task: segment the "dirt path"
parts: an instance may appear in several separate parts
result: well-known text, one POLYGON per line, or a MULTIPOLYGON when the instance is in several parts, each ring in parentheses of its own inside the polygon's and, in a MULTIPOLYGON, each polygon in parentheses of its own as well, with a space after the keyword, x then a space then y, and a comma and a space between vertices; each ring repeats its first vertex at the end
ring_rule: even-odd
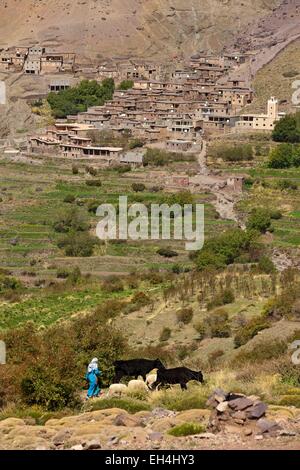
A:
POLYGON ((197 187, 207 189, 214 194, 216 199, 212 202, 221 218, 226 219, 233 220, 242 226, 240 222, 238 214, 235 208, 235 204, 241 198, 241 193, 237 193, 232 191, 228 191, 225 183, 227 178, 223 176, 215 175, 213 173, 207 166, 206 161, 208 145, 207 141, 203 140, 203 144, 202 149, 198 156, 199 172, 194 178, 191 178, 191 182, 197 187))

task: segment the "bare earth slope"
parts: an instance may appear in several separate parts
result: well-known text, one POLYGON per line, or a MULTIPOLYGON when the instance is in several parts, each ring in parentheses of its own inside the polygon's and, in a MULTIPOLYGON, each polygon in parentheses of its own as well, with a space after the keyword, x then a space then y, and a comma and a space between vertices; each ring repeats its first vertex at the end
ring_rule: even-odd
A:
POLYGON ((277 0, 196 0, 76 0, 71 2, 64 0, 10 0, 0 2, 0 47, 37 43, 67 50, 74 50, 87 57, 95 57, 101 53, 104 57, 124 55, 150 57, 182 53, 187 54, 200 49, 211 49, 218 50, 233 39, 235 35, 243 31, 253 20, 267 15, 281 2, 277 0))

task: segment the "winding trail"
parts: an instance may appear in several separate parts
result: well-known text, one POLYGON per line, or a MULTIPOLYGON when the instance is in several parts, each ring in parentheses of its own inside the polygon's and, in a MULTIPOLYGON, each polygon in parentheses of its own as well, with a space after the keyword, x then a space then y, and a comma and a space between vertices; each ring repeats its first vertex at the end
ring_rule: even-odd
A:
POLYGON ((195 189, 199 187, 207 189, 214 194, 216 198, 213 204, 221 218, 235 221, 239 226, 244 227, 234 206, 241 196, 241 192, 236 192, 228 189, 226 176, 215 175, 207 166, 206 161, 208 145, 207 141, 203 140, 202 149, 198 155, 199 173, 193 178, 191 178, 191 183, 195 185, 195 189))

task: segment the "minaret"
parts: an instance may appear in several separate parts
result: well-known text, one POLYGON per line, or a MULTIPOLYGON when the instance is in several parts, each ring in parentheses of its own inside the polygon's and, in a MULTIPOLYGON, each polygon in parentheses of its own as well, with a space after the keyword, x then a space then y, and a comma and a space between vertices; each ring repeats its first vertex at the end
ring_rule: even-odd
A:
POLYGON ((272 97, 268 100, 267 113, 268 117, 270 118, 277 119, 278 115, 278 100, 273 97, 272 97))

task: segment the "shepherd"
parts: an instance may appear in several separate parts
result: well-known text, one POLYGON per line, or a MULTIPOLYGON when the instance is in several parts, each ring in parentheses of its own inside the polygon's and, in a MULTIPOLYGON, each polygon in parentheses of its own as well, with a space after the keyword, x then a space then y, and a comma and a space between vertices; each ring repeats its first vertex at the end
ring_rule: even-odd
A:
POLYGON ((100 377, 101 373, 98 366, 98 359, 94 357, 88 366, 87 370, 86 375, 85 377, 89 384, 89 386, 86 399, 88 399, 87 400, 91 398, 98 397, 100 393, 100 389, 98 379, 100 377))

